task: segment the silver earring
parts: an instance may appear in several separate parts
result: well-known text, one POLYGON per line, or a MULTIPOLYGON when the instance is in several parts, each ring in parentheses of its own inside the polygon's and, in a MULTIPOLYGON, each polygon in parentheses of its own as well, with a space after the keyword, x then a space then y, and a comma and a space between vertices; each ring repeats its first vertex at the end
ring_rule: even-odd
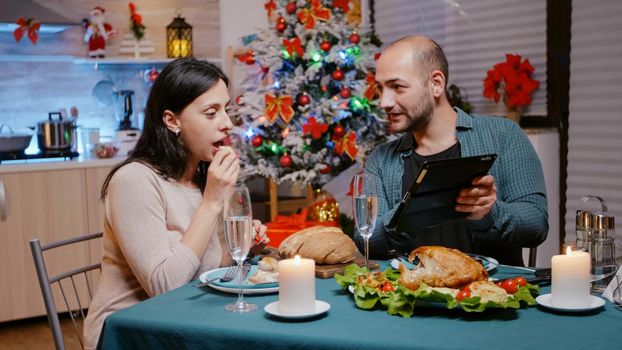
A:
POLYGON ((176 137, 179 137, 180 131, 180 129, 178 129, 174 132, 176 137))

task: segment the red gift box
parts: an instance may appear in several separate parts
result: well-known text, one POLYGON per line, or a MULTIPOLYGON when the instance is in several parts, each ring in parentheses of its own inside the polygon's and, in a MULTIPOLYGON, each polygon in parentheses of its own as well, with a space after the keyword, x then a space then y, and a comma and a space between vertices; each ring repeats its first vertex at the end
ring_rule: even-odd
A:
POLYGON ((275 216, 274 220, 265 224, 267 227, 267 235, 270 240, 268 246, 278 248, 282 241, 290 235, 309 227, 320 225, 339 227, 338 223, 334 222, 306 221, 308 209, 305 208, 299 213, 288 216, 284 215, 279 215, 275 216))

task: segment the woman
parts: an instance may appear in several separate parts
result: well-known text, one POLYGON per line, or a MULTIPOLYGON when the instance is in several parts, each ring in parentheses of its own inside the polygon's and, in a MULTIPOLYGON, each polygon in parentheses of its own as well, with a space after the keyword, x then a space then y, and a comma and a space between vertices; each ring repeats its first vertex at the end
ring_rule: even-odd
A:
MULTIPOLYGON (((233 126, 225 109, 230 100, 227 87, 228 81, 220 69, 210 63, 194 59, 179 59, 166 66, 153 84, 146 107, 144 129, 136 147, 127 160, 112 169, 103 185, 102 194, 105 204, 104 254, 102 260, 102 274, 84 326, 85 348, 96 348, 104 320, 111 313, 185 284, 198 277, 199 273, 232 263, 230 256, 221 243, 222 217, 225 188, 235 184, 240 168, 238 155, 226 147, 229 132, 233 126)), ((265 226, 254 220, 257 233, 256 241, 265 241, 265 226)))

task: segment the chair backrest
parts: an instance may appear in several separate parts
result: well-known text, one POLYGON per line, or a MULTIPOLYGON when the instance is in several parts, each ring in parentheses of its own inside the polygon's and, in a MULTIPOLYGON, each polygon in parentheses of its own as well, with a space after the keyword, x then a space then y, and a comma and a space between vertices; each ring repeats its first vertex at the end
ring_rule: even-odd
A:
POLYGON ((37 238, 30 241, 30 245, 43 299, 45 306, 54 341, 55 346, 57 350, 65 349, 65 345, 60 323, 59 315, 52 290, 52 286, 56 283, 59 288, 65 306, 71 319, 78 338, 83 348, 82 325, 78 325, 75 318, 80 317, 84 322, 85 316, 85 310, 92 299, 94 286, 89 276, 88 272, 95 270, 101 271, 101 263, 97 263, 75 268, 58 274, 51 277, 48 274, 44 257, 43 252, 51 249, 96 239, 101 238, 103 234, 99 233, 83 235, 76 237, 55 242, 42 246, 37 238), (88 293, 88 301, 80 299, 82 286, 85 286, 88 293), (69 293, 73 290, 73 295, 69 293))
POLYGON ((537 247, 532 247, 528 249, 530 250, 529 251, 528 266, 531 267, 536 267, 537 263, 537 247))

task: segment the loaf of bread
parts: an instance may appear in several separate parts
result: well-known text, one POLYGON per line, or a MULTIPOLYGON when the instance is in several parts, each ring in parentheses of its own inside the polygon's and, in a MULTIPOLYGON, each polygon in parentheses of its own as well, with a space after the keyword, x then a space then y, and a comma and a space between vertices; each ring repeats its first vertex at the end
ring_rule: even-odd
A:
POLYGON ((285 239, 279 246, 279 255, 283 258, 291 258, 297 255, 315 260, 316 264, 333 264, 346 263, 354 260, 354 254, 356 250, 354 242, 337 227, 313 226, 293 234, 285 239))

